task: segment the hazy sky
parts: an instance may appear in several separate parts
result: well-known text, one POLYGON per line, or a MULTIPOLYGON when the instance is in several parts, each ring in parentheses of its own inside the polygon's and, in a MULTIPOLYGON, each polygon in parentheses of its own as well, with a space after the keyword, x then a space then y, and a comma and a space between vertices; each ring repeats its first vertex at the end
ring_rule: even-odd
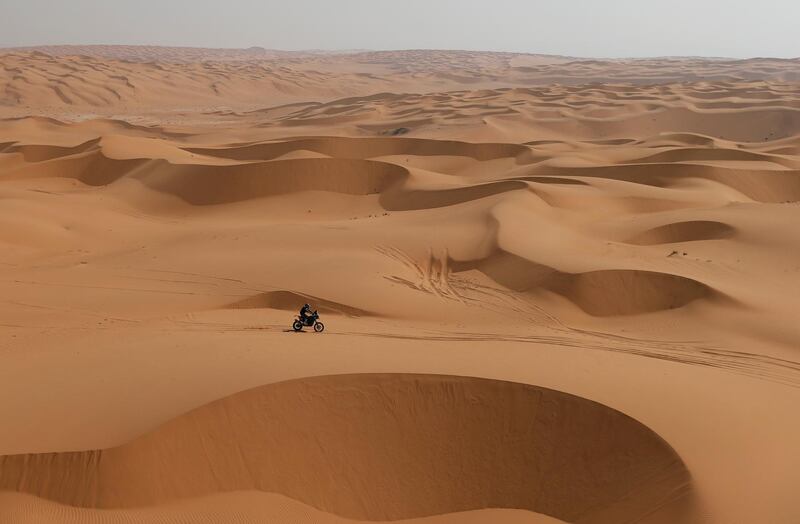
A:
POLYGON ((0 47, 54 44, 138 44, 211 47, 262 47, 278 49, 402 49, 415 48, 497 50, 600 57, 686 55, 743 57, 765 56, 800 57, 800 0, 436 0, 0 0, 0 47))

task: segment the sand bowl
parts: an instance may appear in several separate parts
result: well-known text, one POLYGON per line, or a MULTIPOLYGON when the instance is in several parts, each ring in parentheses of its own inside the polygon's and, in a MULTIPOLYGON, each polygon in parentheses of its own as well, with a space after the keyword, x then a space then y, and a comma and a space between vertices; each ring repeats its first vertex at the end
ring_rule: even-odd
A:
POLYGON ((688 504, 689 476, 681 460, 667 443, 642 424, 606 406, 558 391, 504 381, 432 375, 372 374, 316 377, 274 384, 238 393, 196 409, 124 445, 105 450, 0 457, 0 488, 24 492, 79 507, 126 508, 161 504, 177 499, 229 491, 258 490, 280 493, 338 516, 370 520, 392 520, 487 508, 527 509, 568 522, 611 523, 637 521, 669 503, 670 511, 688 504))

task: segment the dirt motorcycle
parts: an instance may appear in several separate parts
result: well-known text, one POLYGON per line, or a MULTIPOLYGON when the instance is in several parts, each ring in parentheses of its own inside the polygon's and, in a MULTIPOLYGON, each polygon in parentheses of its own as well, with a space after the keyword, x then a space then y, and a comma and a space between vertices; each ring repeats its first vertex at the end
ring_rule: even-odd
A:
POLYGON ((320 334, 325 328, 324 324, 319 320, 319 316, 317 311, 315 310, 312 315, 305 318, 299 315, 297 316, 292 325, 292 329, 296 332, 302 331, 304 327, 313 327, 314 331, 320 334))

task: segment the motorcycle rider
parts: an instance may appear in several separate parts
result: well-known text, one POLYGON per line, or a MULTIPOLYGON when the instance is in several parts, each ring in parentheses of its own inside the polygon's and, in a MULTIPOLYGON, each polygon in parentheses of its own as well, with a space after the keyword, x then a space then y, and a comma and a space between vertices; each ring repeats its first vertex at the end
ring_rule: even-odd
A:
POLYGON ((300 310, 300 315, 299 315, 301 319, 305 324, 310 325, 310 320, 313 316, 313 311, 312 313, 311 306, 307 303, 305 303, 300 310))

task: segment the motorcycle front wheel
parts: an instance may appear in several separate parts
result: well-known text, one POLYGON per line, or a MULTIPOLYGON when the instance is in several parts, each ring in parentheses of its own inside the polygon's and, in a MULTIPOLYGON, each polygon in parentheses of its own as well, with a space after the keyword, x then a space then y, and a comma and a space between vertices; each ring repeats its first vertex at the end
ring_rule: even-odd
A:
POLYGON ((303 325, 299 320, 295 320, 292 325, 293 330, 296 332, 302 331, 303 325))
POLYGON ((325 328, 324 329, 324 324, 320 322, 316 322, 314 325, 314 331, 318 333, 322 332, 325 328))

